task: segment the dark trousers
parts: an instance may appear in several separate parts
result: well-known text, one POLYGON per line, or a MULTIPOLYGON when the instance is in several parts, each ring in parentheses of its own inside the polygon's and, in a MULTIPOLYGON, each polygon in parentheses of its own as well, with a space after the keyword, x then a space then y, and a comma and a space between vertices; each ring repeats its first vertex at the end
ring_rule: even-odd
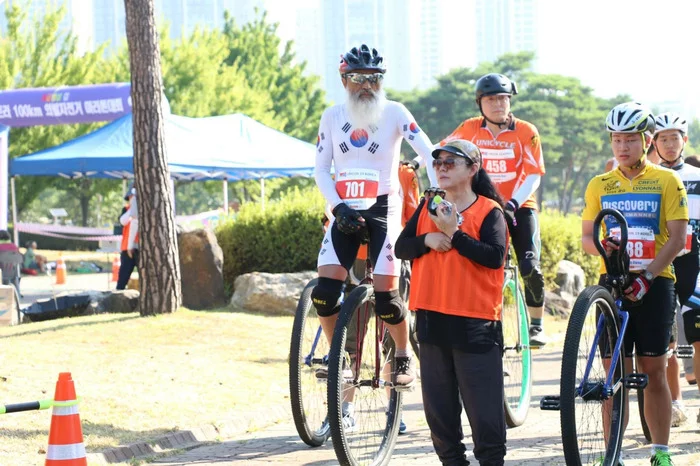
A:
POLYGON ((462 442, 464 437, 461 425, 461 396, 471 428, 474 447, 474 455, 481 466, 503 466, 506 452, 506 431, 503 392, 503 375, 501 349, 497 346, 485 353, 467 353, 450 347, 420 343, 421 377, 424 410, 435 450, 442 464, 446 466, 459 466, 468 465, 465 454, 466 448, 462 442))
POLYGON ((116 290, 124 290, 128 284, 129 279, 135 267, 138 265, 139 251, 135 250, 133 254, 133 258, 129 256, 127 251, 122 251, 120 255, 120 266, 116 290))

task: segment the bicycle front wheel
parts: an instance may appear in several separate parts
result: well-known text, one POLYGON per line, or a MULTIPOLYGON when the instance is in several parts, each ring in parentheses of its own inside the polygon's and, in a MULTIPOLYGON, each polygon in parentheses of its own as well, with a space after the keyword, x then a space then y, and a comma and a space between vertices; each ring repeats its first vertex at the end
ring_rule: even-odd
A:
POLYGON ((606 376, 619 335, 616 306, 610 293, 602 286, 593 286, 585 289, 577 298, 569 320, 564 345, 560 384, 560 410, 563 447, 567 466, 581 466, 600 461, 603 466, 617 466, 621 449, 626 403, 626 391, 622 382, 624 375, 624 350, 620 351, 612 381, 612 394, 606 401, 602 395, 606 376), (596 329, 599 324, 603 326, 599 341, 595 341, 596 329), (590 365, 589 375, 584 382, 584 374, 590 365))
POLYGON ((326 420, 327 410, 326 383, 320 383, 316 377, 316 369, 327 366, 328 343, 322 331, 316 311, 311 301, 310 295, 318 280, 314 279, 307 284, 302 293, 296 311, 293 327, 290 349, 289 372, 290 395, 292 412, 295 426, 300 437, 307 445, 314 447, 324 444, 330 435, 330 428, 326 420))
POLYGON ((529 341, 528 313, 523 294, 512 274, 507 272, 503 290, 502 322, 504 346, 503 351, 504 399, 505 417, 508 427, 516 427, 522 425, 527 416, 530 404, 532 379, 531 374, 531 351, 529 341))
POLYGON ((389 337, 381 321, 374 315, 374 291, 372 285, 359 285, 347 298, 341 308, 329 354, 328 403, 329 419, 333 444, 339 463, 344 466, 380 466, 388 464, 397 440, 401 411, 401 393, 385 387, 393 372, 393 354, 388 354, 382 349, 393 347, 382 340, 389 337), (348 342, 348 336, 355 341, 348 342))

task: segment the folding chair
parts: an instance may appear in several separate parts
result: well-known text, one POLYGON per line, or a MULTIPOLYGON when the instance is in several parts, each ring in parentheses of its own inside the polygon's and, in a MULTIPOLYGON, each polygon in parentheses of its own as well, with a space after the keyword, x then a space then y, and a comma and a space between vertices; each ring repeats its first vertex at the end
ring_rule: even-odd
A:
POLYGON ((2 271, 2 284, 13 284, 19 296, 20 290, 19 286, 20 282, 20 268, 23 261, 23 257, 21 253, 17 251, 0 251, 0 268, 2 271))

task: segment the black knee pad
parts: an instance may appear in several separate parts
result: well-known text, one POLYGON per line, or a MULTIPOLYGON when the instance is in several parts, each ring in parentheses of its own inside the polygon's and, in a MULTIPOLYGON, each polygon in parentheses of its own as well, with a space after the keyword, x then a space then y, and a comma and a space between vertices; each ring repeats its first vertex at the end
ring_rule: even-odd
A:
POLYGON ((386 292, 375 291, 375 312, 386 324, 395 325, 401 323, 406 317, 408 312, 402 299, 401 300, 399 289, 386 292))
POLYGON ((540 268, 540 264, 538 260, 528 259, 519 263, 520 272, 523 278, 525 291, 526 304, 531 307, 542 307, 544 304, 544 278, 540 268))
POLYGON ((344 284, 344 281, 324 277, 320 277, 317 284, 312 291, 311 298, 319 316, 324 317, 329 317, 338 313, 340 309, 340 300, 344 284))

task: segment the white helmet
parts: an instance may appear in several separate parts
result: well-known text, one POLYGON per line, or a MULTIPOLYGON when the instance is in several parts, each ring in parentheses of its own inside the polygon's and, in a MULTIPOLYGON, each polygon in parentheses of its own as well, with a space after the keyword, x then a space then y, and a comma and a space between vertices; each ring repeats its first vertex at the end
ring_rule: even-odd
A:
POLYGON ((647 131, 653 133, 655 126, 654 116, 649 108, 637 102, 627 102, 616 106, 610 111, 606 119, 607 132, 636 133, 643 133, 647 131))
POLYGON ((688 131, 688 125, 687 120, 674 113, 668 112, 656 116, 655 121, 656 126, 655 135, 656 135, 663 131, 672 130, 676 130, 681 131, 682 135, 686 135, 688 131))

